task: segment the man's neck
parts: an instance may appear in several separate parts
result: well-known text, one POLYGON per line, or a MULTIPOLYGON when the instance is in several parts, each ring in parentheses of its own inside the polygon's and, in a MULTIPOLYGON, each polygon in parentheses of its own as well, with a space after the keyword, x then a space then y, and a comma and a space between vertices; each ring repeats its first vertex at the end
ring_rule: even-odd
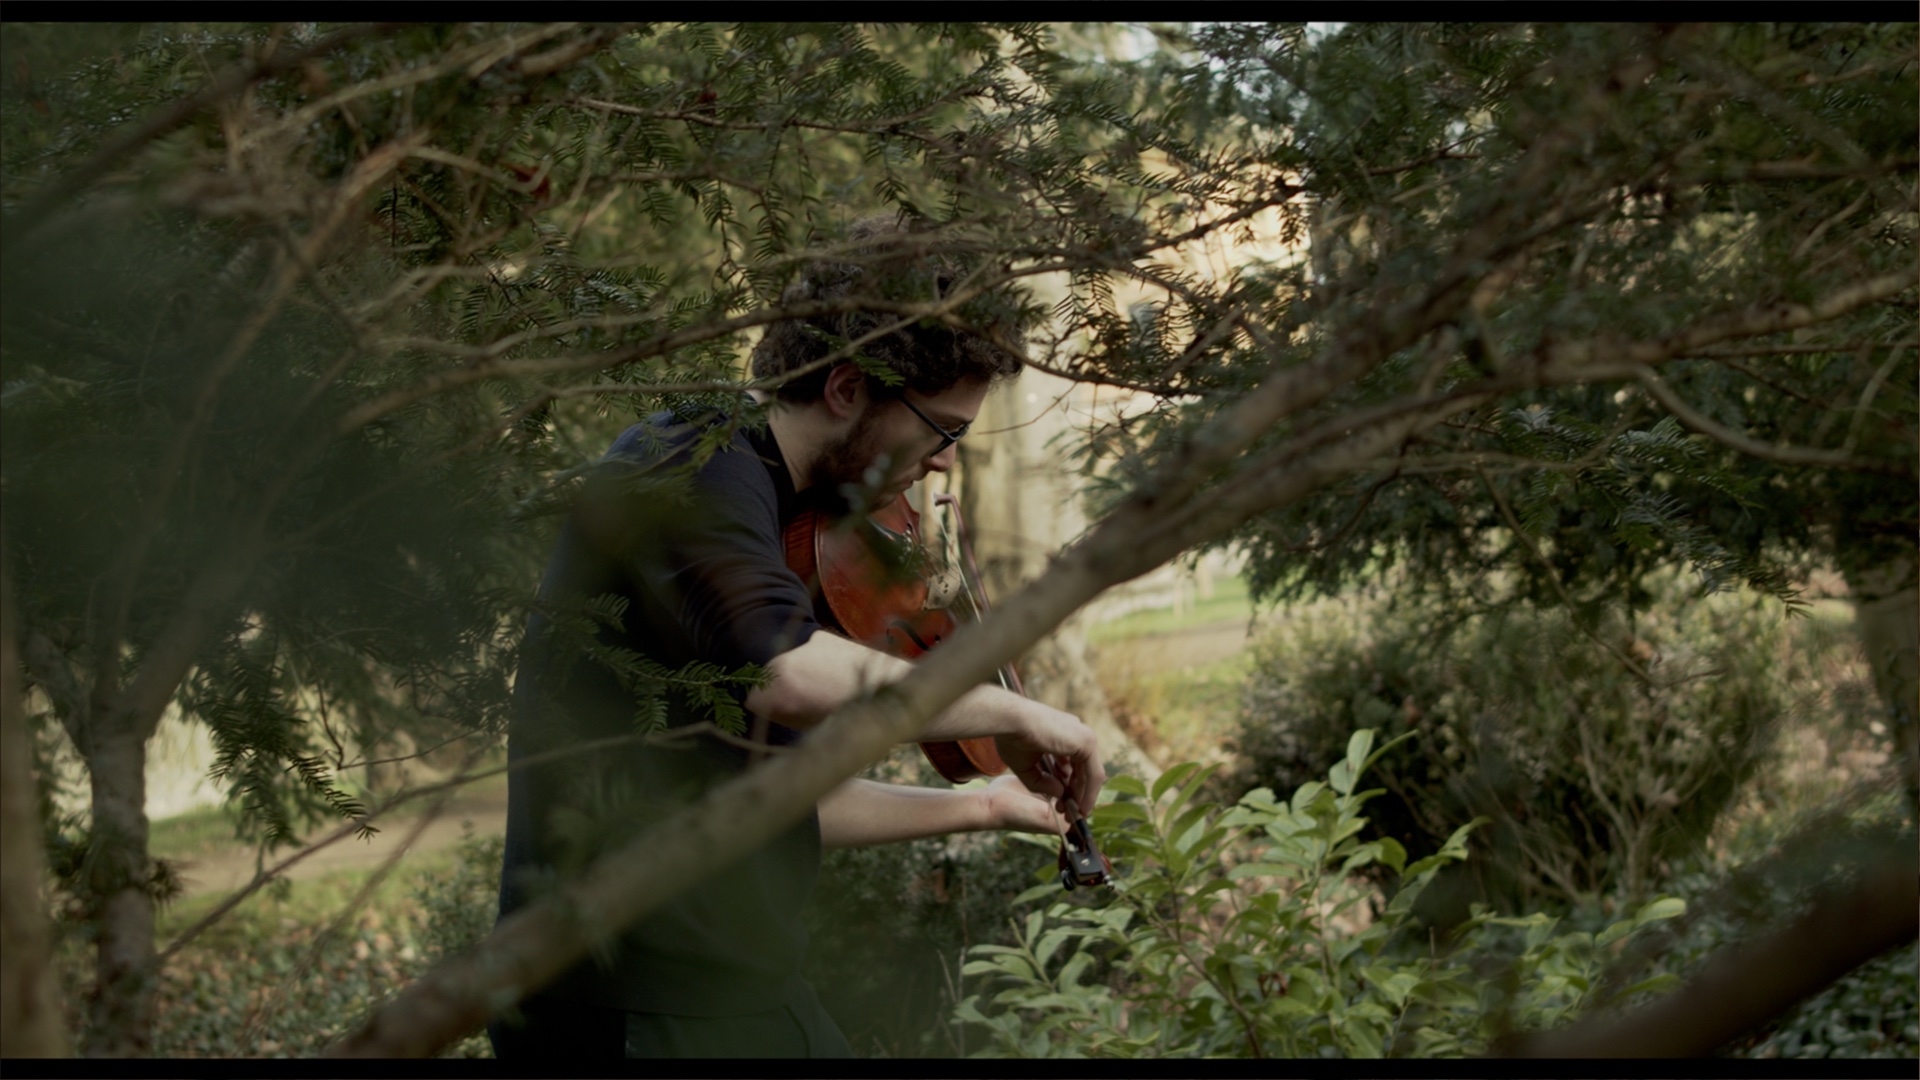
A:
POLYGON ((813 468, 822 444, 822 435, 812 429, 817 425, 810 423, 809 410, 773 400, 769 403, 768 426, 786 466, 796 492, 804 491, 811 485, 813 468))

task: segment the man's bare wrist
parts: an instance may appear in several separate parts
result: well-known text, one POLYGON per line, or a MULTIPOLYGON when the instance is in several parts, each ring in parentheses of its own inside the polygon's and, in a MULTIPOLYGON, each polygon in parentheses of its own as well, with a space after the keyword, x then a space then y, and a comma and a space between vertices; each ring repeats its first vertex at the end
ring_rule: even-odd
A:
POLYGON ((994 806, 990 796, 990 782, 968 792, 973 798, 974 811, 971 816, 972 820, 967 831, 994 831, 1001 828, 1001 823, 995 819, 994 806))

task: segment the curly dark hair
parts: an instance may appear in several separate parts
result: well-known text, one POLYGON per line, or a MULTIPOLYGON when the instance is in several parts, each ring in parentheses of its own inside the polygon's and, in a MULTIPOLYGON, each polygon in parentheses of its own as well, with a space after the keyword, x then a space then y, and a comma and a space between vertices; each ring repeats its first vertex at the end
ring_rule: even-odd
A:
MULTIPOLYGON (((1024 363, 1024 338, 1005 296, 970 302, 959 311, 962 318, 1020 352, 1011 352, 980 335, 924 323, 904 328, 862 345, 858 353, 900 375, 904 384, 891 386, 869 375, 869 392, 884 400, 908 389, 934 396, 969 378, 992 382, 1018 375, 1024 363)), ((911 241, 929 234, 908 229, 897 215, 880 215, 856 221, 846 236, 853 249, 839 260, 814 261, 783 294, 782 302, 850 297, 864 293, 883 300, 926 302, 940 297, 967 272, 963 261, 951 255, 927 253, 911 241)), ((885 312, 855 310, 771 324, 752 353, 751 371, 756 378, 769 379, 801 369, 899 317, 885 312)), ((831 365, 783 382, 774 393, 783 402, 802 405, 821 399, 831 365)))

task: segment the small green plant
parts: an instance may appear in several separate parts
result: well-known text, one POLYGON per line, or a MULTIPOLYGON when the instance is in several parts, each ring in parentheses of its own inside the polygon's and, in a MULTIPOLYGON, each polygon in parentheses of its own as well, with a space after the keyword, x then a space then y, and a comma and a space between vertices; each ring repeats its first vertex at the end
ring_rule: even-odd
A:
MULTIPOLYGON (((1324 780, 1304 784, 1285 800, 1258 788, 1226 808, 1201 796, 1213 770, 1190 763, 1169 770, 1150 787, 1125 777, 1109 785, 1121 797, 1096 808, 1092 822, 1122 875, 1105 901, 1060 902, 1027 916, 1012 945, 976 945, 962 974, 985 984, 958 1004, 955 1017, 986 1040, 975 1056, 1369 1057, 1478 1054, 1507 1030, 1555 1025, 1596 1003, 1600 971, 1614 947, 1643 925, 1679 914, 1684 903, 1661 898, 1597 933, 1557 933, 1558 921, 1543 914, 1503 919, 1481 907, 1443 939, 1414 918, 1414 903, 1442 867, 1465 859, 1472 822, 1455 830, 1437 852, 1414 860, 1394 838, 1361 839, 1363 805, 1382 790, 1358 790, 1359 780, 1397 740, 1375 749, 1373 730, 1360 730, 1324 780), (1371 865, 1389 870, 1390 892, 1358 872, 1371 865)), ((1660 989, 1674 980, 1661 974, 1609 995, 1613 1001, 1660 989)))

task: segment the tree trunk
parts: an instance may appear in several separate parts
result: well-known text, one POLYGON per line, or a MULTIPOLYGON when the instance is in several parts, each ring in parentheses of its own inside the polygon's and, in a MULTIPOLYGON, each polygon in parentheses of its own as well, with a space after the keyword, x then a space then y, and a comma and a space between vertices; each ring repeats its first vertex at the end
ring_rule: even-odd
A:
POLYGON ((1920 722, 1915 718, 1920 711, 1920 594, 1916 593, 1915 561, 1900 557, 1870 567, 1847 570, 1846 576, 1856 609, 1856 624, 1877 691, 1885 707, 1891 753, 1913 809, 1920 814, 1920 722))
MULTIPOLYGON (((1056 396, 1074 391, 1071 383, 1029 370, 1017 382, 989 396, 975 427, 994 435, 962 444, 961 496, 981 574, 990 597, 1010 596, 1045 571, 1048 559, 1087 527, 1071 477, 1051 456, 1047 442, 1064 432, 1064 411, 1044 409, 1056 396)), ((1060 625, 1017 662, 1024 686, 1031 697, 1078 716, 1097 733, 1109 771, 1142 777, 1151 783, 1162 771, 1116 721, 1104 690, 1089 662, 1083 623, 1076 617, 1060 625)))
POLYGON ((88 762, 92 795, 92 828, 86 885, 96 905, 99 937, 96 956, 96 985, 86 1050, 90 1056, 137 1057, 150 1055, 153 1014, 154 900, 151 890, 151 864, 148 856, 149 824, 145 807, 146 739, 116 723, 117 730, 95 734, 88 762))
POLYGON ((44 857, 32 768, 33 757, 22 694, 19 641, 10 572, 0 565, 0 1058, 65 1057, 69 1050, 52 961, 51 929, 42 898, 44 857))

